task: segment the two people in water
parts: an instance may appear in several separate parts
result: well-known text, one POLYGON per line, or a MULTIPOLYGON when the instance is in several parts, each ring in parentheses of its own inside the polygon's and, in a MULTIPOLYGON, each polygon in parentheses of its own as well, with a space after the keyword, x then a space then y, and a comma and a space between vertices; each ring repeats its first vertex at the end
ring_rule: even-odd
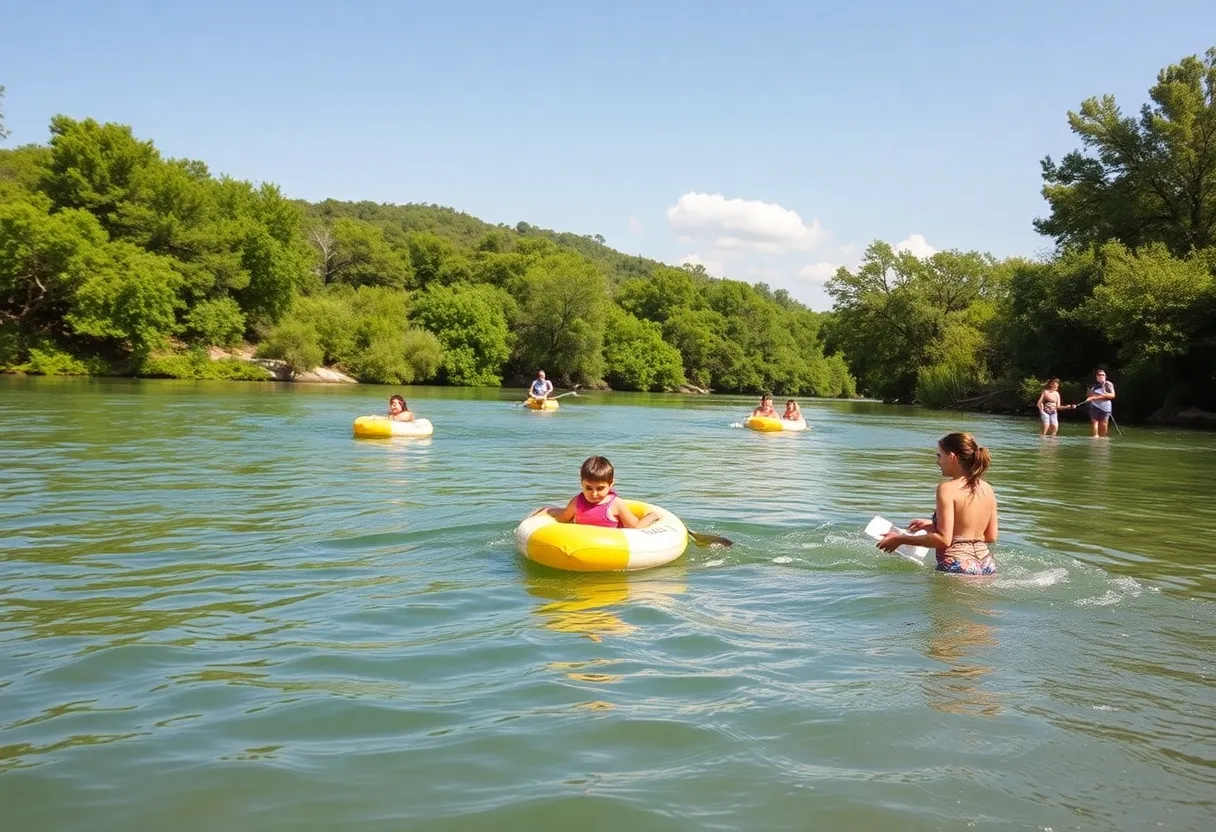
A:
MULTIPOLYGON (((752 417, 779 418, 773 406, 773 399, 771 395, 763 394, 759 406, 752 411, 752 417)), ((793 398, 786 401, 785 412, 779 417, 788 420, 797 420, 803 418, 798 403, 793 398)))
MULTIPOLYGON (((936 459, 939 470, 946 481, 939 484, 936 491, 936 509, 930 519, 914 519, 908 526, 910 532, 925 532, 919 535, 890 532, 877 543, 877 547, 889 553, 906 544, 932 547, 936 552, 936 569, 947 573, 973 576, 994 575, 998 566, 987 546, 999 539, 997 499, 994 489, 983 477, 991 462, 991 454, 968 433, 955 432, 943 437, 937 444, 936 459)), ((581 491, 562 508, 541 507, 532 514, 549 513, 557 522, 616 528, 645 529, 659 518, 654 512, 638 518, 614 491, 615 471, 611 461, 601 456, 591 456, 580 467, 581 491)))
POLYGON ((1108 436, 1108 426, 1112 416, 1112 402, 1116 397, 1114 384, 1107 380, 1105 371, 1100 368, 1094 371, 1094 377, 1087 390, 1087 396, 1083 403, 1071 405, 1062 404, 1059 392, 1060 380, 1055 377, 1048 379, 1036 403, 1041 422, 1041 435, 1056 435, 1058 431, 1058 412, 1088 405, 1091 427, 1091 436, 1095 438, 1103 438, 1108 436))

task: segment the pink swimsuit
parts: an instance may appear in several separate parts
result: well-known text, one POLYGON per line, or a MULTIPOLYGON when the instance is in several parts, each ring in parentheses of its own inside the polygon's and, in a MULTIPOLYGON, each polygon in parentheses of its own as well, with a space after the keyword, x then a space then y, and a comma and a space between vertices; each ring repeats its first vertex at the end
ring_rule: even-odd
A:
POLYGON ((577 524, 616 528, 622 527, 621 522, 608 516, 608 508, 618 495, 613 491, 599 504, 592 504, 588 502, 582 493, 578 494, 576 499, 575 514, 573 522, 577 524))

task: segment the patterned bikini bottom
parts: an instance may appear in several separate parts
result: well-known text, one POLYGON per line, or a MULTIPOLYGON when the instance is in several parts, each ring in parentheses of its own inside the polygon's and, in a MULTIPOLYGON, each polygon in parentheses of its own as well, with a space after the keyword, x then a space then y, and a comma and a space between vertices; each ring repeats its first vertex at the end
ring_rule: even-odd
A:
POLYGON ((937 551, 936 566, 937 570, 953 574, 972 575, 991 575, 996 573, 996 563, 985 542, 980 539, 955 540, 947 549, 937 551))

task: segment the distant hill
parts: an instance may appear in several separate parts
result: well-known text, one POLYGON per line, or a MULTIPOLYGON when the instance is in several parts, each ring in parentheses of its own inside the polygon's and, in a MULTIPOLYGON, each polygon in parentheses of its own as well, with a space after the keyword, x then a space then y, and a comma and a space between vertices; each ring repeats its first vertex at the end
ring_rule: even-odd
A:
POLYGON ((445 206, 409 203, 398 205, 366 201, 352 202, 326 200, 319 203, 297 201, 307 217, 328 222, 340 218, 358 219, 379 226, 389 239, 419 231, 430 232, 464 249, 475 248, 490 235, 502 235, 503 249, 512 248, 515 241, 527 237, 538 237, 552 241, 561 248, 574 252, 590 260, 616 285, 632 277, 648 277, 665 264, 646 258, 622 253, 608 246, 592 235, 582 235, 545 229, 522 222, 512 226, 488 223, 473 216, 445 206))

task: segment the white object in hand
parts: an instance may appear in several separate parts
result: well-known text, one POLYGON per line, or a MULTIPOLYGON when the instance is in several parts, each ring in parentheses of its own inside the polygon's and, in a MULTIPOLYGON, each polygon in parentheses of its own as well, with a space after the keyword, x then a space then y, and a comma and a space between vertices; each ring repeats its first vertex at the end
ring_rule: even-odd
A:
MULTIPOLYGON (((876 540, 880 540, 889 532, 893 531, 901 535, 921 536, 928 533, 924 530, 911 533, 897 527, 882 517, 875 516, 866 527, 865 533, 876 540)), ((922 566, 929 551, 928 547, 915 546, 904 544, 899 546, 896 551, 899 555, 922 566)))

